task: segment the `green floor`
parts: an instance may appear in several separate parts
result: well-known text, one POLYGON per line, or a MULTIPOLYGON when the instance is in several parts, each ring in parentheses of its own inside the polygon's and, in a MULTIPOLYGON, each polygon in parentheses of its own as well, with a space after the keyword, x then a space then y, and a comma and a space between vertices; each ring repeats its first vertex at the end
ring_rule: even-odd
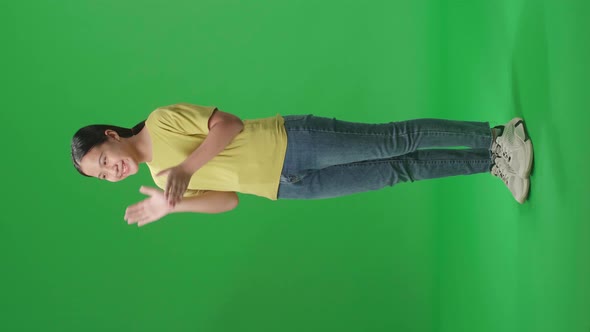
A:
POLYGON ((590 253, 588 148, 590 53, 590 2, 584 0, 374 1, 134 1, 61 1, 49 2, 13 2, 3 6, 2 98, 4 198, 0 228, 1 272, 0 331, 282 331, 289 331, 590 332, 590 253), (220 215, 176 214, 141 229, 125 225, 124 208, 144 198, 138 191, 140 185, 154 185, 146 168, 124 183, 105 183, 78 176, 69 159, 69 139, 79 127, 96 122, 132 126, 157 107, 178 102, 212 105, 245 119, 307 113, 353 121, 382 122, 430 117, 503 123, 518 115, 525 119, 536 150, 529 202, 518 205, 500 180, 488 174, 423 181, 336 199, 311 201, 274 201, 241 194, 238 209, 220 215))

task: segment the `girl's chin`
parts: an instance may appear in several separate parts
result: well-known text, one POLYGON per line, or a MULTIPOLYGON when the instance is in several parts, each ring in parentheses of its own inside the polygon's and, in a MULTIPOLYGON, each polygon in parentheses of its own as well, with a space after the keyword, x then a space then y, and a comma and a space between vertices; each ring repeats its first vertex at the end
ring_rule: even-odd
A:
POLYGON ((124 160, 126 171, 125 177, 127 177, 136 174, 138 170, 138 164, 132 159, 126 159, 128 160, 124 160))

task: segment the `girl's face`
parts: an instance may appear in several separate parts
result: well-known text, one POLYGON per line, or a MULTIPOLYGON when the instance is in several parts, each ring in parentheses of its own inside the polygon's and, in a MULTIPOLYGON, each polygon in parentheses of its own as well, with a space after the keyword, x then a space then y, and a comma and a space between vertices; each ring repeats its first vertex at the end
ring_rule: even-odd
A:
POLYGON ((107 132, 108 140, 100 146, 93 147, 81 160, 80 165, 83 172, 88 175, 112 182, 118 182, 138 172, 138 165, 132 149, 125 139, 120 138, 116 132, 109 130, 107 132))

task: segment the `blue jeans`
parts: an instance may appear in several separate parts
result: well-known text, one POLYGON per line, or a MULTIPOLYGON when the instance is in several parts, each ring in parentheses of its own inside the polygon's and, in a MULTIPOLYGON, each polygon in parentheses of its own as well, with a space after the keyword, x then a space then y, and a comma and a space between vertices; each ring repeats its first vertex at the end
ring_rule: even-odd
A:
POLYGON ((376 190, 402 182, 490 172, 492 164, 491 156, 492 132, 488 122, 472 122, 435 119, 423 119, 375 124, 350 122, 308 114, 284 116, 288 141, 286 154, 279 184, 278 199, 318 199, 335 197, 376 190), (426 148, 466 147, 471 149, 427 149, 426 148))

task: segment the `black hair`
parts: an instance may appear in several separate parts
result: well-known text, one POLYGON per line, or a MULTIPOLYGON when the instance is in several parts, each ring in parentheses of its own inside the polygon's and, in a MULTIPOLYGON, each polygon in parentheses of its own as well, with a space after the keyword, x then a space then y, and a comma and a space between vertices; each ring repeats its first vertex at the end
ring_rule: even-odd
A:
POLYGON ((91 177, 83 172, 81 169, 80 163, 82 159, 92 148, 100 145, 107 141, 108 137, 105 135, 105 131, 109 129, 114 130, 120 137, 125 138, 131 137, 139 133, 145 125, 145 119, 132 128, 125 128, 112 125, 105 125, 101 124, 97 125, 90 125, 79 129, 73 136, 71 144, 71 156, 73 164, 79 173, 87 177, 91 177))

